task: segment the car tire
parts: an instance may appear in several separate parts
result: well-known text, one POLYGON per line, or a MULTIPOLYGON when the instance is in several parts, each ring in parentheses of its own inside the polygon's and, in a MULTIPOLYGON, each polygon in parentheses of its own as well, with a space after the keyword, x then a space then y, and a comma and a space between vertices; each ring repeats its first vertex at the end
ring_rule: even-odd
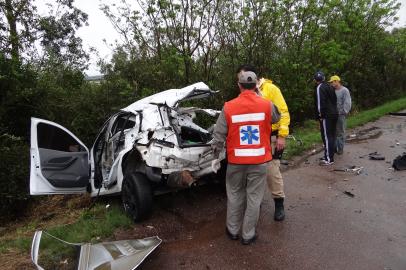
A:
POLYGON ((141 221, 147 217, 148 217, 152 210, 152 201, 153 199, 151 186, 146 176, 140 173, 132 173, 127 176, 124 179, 121 193, 124 209, 127 214, 130 218, 136 222, 141 221))

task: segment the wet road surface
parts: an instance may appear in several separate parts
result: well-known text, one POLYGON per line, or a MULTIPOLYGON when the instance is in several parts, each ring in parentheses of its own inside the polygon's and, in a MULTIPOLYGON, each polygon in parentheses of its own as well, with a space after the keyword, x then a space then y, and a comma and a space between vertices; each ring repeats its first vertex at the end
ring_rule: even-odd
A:
POLYGON ((286 199, 285 203, 286 219, 282 222, 274 222, 273 217, 273 202, 268 192, 261 207, 261 214, 257 230, 259 237, 255 243, 249 246, 244 246, 238 241, 230 241, 225 234, 226 195, 219 185, 200 186, 195 190, 188 190, 156 197, 154 212, 149 220, 136 225, 129 230, 117 232, 114 236, 116 240, 157 235, 163 239, 161 246, 149 256, 140 269, 371 269, 402 270, 406 269, 406 171, 395 171, 390 167, 394 158, 406 151, 406 117, 398 116, 386 116, 377 121, 351 131, 346 135, 357 134, 346 146, 343 155, 337 156, 334 166, 320 167, 318 164, 321 153, 311 156, 304 162, 284 173, 286 199), (361 165, 364 169, 359 173, 332 170, 361 165), (385 157, 385 160, 369 160, 368 153, 377 152, 385 157))

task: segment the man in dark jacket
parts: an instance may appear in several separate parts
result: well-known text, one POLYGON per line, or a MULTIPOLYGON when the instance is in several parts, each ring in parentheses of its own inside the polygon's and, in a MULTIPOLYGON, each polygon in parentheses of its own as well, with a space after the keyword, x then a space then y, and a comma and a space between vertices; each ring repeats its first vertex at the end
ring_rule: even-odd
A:
POLYGON ((315 99, 316 115, 316 119, 319 121, 320 125, 321 136, 324 144, 324 157, 321 161, 319 165, 326 166, 330 165, 334 163, 335 143, 336 124, 338 116, 337 103, 337 98, 334 90, 325 80, 325 75, 320 71, 315 74, 314 79, 316 86, 314 95, 315 99))

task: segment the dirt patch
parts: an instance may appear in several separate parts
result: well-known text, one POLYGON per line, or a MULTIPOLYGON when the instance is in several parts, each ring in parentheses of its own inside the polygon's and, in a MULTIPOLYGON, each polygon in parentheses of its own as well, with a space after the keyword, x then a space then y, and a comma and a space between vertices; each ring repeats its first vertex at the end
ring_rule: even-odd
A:
MULTIPOLYGON (((222 186, 218 184, 209 184, 211 185, 200 186, 193 189, 183 190, 178 192, 162 195, 156 197, 152 216, 146 221, 135 224, 130 230, 120 230, 116 231, 114 238, 118 240, 137 238, 142 238, 157 235, 166 243, 195 239, 198 236, 201 241, 206 237, 200 230, 218 216, 223 224, 226 202, 226 196, 222 186), (200 234, 196 235, 197 231, 200 234)), ((225 225, 221 225, 223 231, 225 225)))
POLYGON ((34 265, 32 264, 30 256, 26 254, 23 254, 19 251, 12 250, 12 251, 7 252, 7 254, 0 254, 1 268, 1 269, 6 270, 13 270, 17 269, 26 270, 34 270, 36 269, 34 265))
MULTIPOLYGON (((23 216, 18 219, 3 225, 8 230, 3 231, 3 235, 12 236, 16 229, 26 227, 30 227, 29 224, 35 224, 37 229, 41 229, 50 227, 57 225, 69 224, 76 221, 83 209, 89 207, 91 200, 90 196, 78 195, 54 195, 39 199, 34 200, 25 212, 23 216)), ((34 231, 27 230, 27 233, 33 233, 34 231)))

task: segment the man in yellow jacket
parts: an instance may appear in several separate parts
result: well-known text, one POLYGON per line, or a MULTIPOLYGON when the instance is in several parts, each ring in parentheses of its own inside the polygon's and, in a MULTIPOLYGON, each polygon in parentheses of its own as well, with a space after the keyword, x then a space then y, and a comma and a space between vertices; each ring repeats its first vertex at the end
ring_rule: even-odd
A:
MULTIPOLYGON (((272 102, 278 109, 280 113, 280 121, 272 125, 272 134, 271 139, 273 151, 273 159, 270 163, 267 181, 275 203, 275 207, 274 220, 281 221, 285 219, 284 206, 284 197, 285 199, 283 180, 280 170, 280 162, 285 146, 285 139, 289 133, 290 116, 286 102, 279 88, 269 79, 261 78, 258 84, 259 93, 266 99, 272 102)), ((251 71, 255 73, 256 71, 255 67, 248 65, 243 65, 239 67, 238 72, 243 71, 251 71)))

